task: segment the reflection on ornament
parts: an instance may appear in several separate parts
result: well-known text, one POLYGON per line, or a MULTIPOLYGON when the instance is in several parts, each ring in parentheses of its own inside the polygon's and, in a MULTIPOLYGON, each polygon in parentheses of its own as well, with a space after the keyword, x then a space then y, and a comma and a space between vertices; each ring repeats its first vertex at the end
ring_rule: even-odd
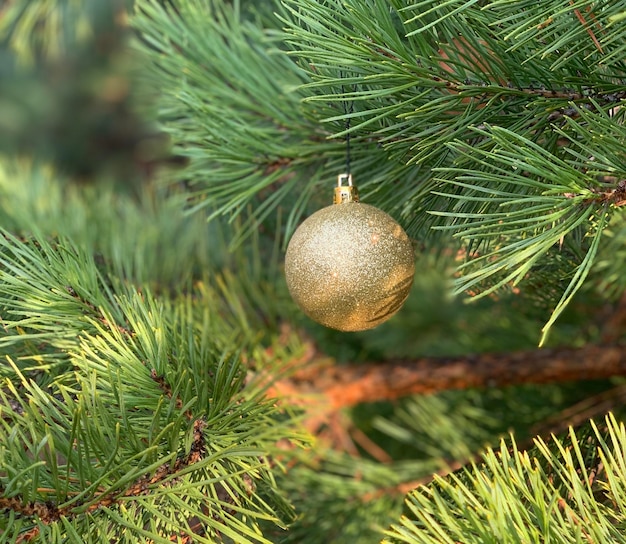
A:
POLYGON ((414 275, 414 255, 411 242, 401 226, 384 211, 358 201, 358 194, 349 176, 340 176, 338 186, 335 190, 335 204, 318 211, 301 224, 290 241, 285 258, 285 271, 288 288, 294 300, 309 317, 325 326, 344 331, 357 331, 373 328, 393 316, 400 308, 408 296, 414 275), (342 186, 342 179, 348 179, 349 186, 342 186))

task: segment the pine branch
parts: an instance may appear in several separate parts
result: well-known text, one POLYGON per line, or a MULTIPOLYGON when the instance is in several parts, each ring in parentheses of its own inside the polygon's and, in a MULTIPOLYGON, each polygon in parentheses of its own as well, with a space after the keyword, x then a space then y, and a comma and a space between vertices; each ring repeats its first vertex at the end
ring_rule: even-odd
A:
POLYGON ((623 496, 624 466, 620 461, 625 456, 624 425, 609 413, 604 424, 591 422, 589 428, 576 430, 571 429, 566 437, 548 440, 536 439, 534 448, 529 451, 521 449, 514 440, 502 441, 499 448, 488 448, 482 456, 482 462, 473 464, 462 472, 435 479, 429 486, 416 489, 407 500, 408 514, 387 533, 386 544, 403 542, 407 544, 453 542, 477 543, 492 542, 607 542, 624 543, 625 506, 623 496))
POLYGON ((106 258, 100 267, 90 252, 61 237, 50 242, 42 235, 22 239, 5 232, 0 237, 0 310, 3 328, 0 345, 7 361, 0 368, 0 515, 0 541, 53 541, 52 535, 73 531, 90 541, 136 542, 140 535, 161 542, 173 535, 172 542, 192 536, 197 543, 240 532, 239 542, 268 542, 255 527, 261 519, 280 522, 273 508, 288 516, 289 507, 275 492, 268 457, 277 441, 288 435, 274 416, 275 410, 244 384, 240 362, 226 355, 247 344, 242 329, 252 329, 236 296, 247 274, 242 270, 234 292, 228 278, 218 280, 220 291, 200 282, 194 294, 155 298, 145 286, 141 292, 115 274, 106 258), (88 522, 99 537, 89 540, 84 527, 88 522), (46 361, 49 351, 58 361, 53 369, 46 361))
POLYGON ((497 354, 481 354, 467 357, 425 358, 378 363, 309 367, 296 372, 292 377, 275 383, 271 392, 290 396, 313 395, 316 401, 332 410, 356 405, 360 403, 395 399, 414 394, 432 394, 443 390, 496 387, 526 384, 539 384, 583 380, 604 379, 609 377, 626 375, 626 353, 621 345, 597 346, 592 345, 579 348, 561 348, 497 354))
MULTIPOLYGON (((622 385, 588 398, 554 414, 549 418, 533 426, 528 435, 533 438, 518 444, 519 449, 524 450, 532 449, 536 437, 558 436, 567 432, 568 428, 580 428, 589 421, 597 417, 603 417, 624 403, 626 396, 626 386, 622 385)), ((448 461, 445 466, 433 473, 420 477, 381 487, 363 495, 362 500, 374 500, 383 496, 404 495, 422 486, 429 485, 438 477, 446 477, 452 473, 480 462, 482 453, 475 453, 466 458, 448 461)))
MULTIPOLYGON (((206 423, 201 418, 193 422, 193 438, 188 454, 177 458, 173 464, 169 461, 159 466, 153 475, 144 475, 134 481, 121 493, 104 492, 96 495, 89 500, 89 504, 85 509, 81 509, 81 503, 72 503, 64 507, 59 507, 51 501, 41 502, 42 501, 26 502, 19 496, 5 497, 0 496, 0 511, 11 511, 23 517, 36 518, 43 524, 48 525, 57 522, 63 518, 70 521, 78 516, 87 513, 92 513, 105 507, 109 507, 131 498, 149 494, 155 485, 164 484, 166 480, 172 480, 181 471, 202 460, 205 454, 205 441, 203 433, 206 423)), ((30 542, 40 536, 40 530, 37 526, 16 538, 16 542, 30 542)), ((4 494, 4 490, 0 487, 0 495, 4 494)))

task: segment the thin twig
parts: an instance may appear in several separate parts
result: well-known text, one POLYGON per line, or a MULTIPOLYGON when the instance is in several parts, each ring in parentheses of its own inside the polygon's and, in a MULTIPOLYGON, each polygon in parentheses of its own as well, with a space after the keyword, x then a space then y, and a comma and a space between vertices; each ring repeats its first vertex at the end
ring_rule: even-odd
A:
POLYGON ((571 426, 576 427, 591 419, 600 415, 604 415, 619 405, 623 405, 626 400, 626 384, 620 385, 587 398, 555 414, 531 428, 530 434, 544 436, 561 433, 571 426))
POLYGON ((480 459, 480 454, 476 454, 468 459, 461 460, 446 464, 446 466, 437 471, 418 479, 402 482, 391 486, 378 488, 361 496, 361 500, 366 502, 379 499, 384 496, 403 496, 421 486, 427 485, 432 482, 435 477, 444 477, 449 474, 459 470, 473 462, 478 462, 480 459))

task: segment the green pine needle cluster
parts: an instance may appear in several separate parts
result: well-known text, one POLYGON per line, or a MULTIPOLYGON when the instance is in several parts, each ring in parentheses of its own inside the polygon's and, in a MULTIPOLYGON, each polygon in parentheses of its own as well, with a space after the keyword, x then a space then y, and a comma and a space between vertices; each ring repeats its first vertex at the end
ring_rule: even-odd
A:
POLYGON ((572 430, 565 439, 548 442, 538 439, 531 453, 518 450, 515 443, 502 442, 498 450, 488 450, 483 457, 483 462, 447 479, 437 478, 430 487, 417 490, 410 495, 407 502, 410 517, 405 517, 388 532, 386 543, 429 544, 477 543, 568 542, 625 542, 626 506, 626 468, 624 461, 626 442, 626 428, 610 415, 601 429, 594 423, 577 437, 572 430))
POLYGON ((17 238, 4 231, 1 241, 2 282, 0 286, 4 333, 0 342, 7 363, 1 368, 2 431, 0 457, 3 510, 12 499, 23 506, 10 511, 0 528, 3 541, 11 542, 28 531, 37 530, 41 542, 166 541, 160 534, 194 535, 197 542, 211 542, 220 535, 233 537, 236 542, 266 542, 257 526, 260 519, 280 523, 289 509, 275 494, 271 445, 295 435, 275 408, 262 399, 261 392, 245 385, 246 373, 235 350, 233 327, 219 307, 213 290, 202 286, 176 300, 160 297, 117 278, 67 239, 17 238), (190 527, 190 518, 197 519, 202 531, 190 527))

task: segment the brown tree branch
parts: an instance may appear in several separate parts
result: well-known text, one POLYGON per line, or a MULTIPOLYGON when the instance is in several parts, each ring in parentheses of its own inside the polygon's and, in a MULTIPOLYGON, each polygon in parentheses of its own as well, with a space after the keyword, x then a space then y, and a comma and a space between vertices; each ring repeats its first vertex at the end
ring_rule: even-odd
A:
POLYGON ((293 402, 295 396, 314 396, 328 411, 367 402, 391 400, 414 394, 430 394, 445 390, 509 386, 532 383, 536 384, 609 378, 613 376, 626 375, 626 350, 621 345, 596 346, 592 345, 579 348, 560 348, 497 354, 482 354, 463 357, 431 358, 347 365, 308 366, 296 372, 291 377, 276 381, 270 389, 271 394, 288 395, 293 402))

